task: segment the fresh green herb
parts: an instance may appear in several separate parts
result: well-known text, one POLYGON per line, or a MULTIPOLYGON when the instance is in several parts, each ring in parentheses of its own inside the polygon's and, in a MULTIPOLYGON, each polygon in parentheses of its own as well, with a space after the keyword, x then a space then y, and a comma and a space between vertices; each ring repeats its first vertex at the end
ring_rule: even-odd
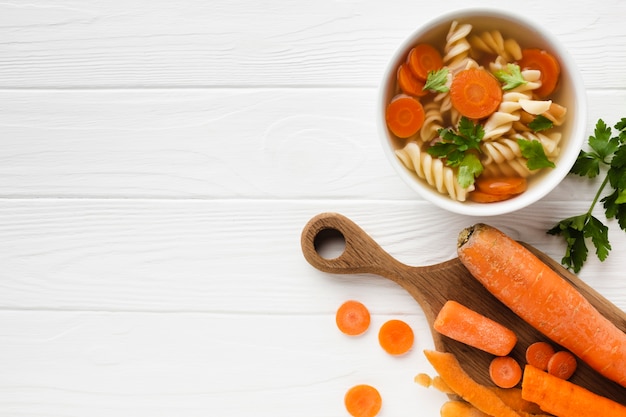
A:
POLYGON ((517 141, 521 151, 522 156, 527 159, 527 166, 529 170, 534 170, 542 168, 554 168, 555 164, 547 158, 543 146, 539 140, 529 140, 518 138, 517 141))
POLYGON ((481 124, 475 124, 466 117, 462 117, 458 126, 458 133, 450 129, 440 129, 438 131, 441 141, 428 148, 428 153, 433 156, 446 160, 446 165, 458 168, 458 175, 457 180, 462 187, 466 188, 473 184, 476 177, 482 173, 483 167, 476 153, 481 151, 479 145, 484 135, 484 130, 481 124))
POLYGON ((596 255, 600 261, 605 261, 611 249, 608 234, 608 227, 592 214, 598 201, 603 203, 606 219, 615 218, 622 230, 626 232, 626 118, 622 118, 614 127, 618 134, 613 136, 613 131, 601 118, 596 124, 594 135, 590 136, 588 140, 590 151, 581 151, 570 173, 590 178, 594 178, 600 174, 602 168, 606 169, 606 174, 596 193, 588 211, 583 214, 564 219, 547 231, 549 234, 562 236, 567 244, 566 251, 561 263, 570 268, 575 272, 579 272, 587 259, 588 252, 587 239, 589 239, 595 248, 596 255), (607 185, 612 188, 608 195, 599 199, 607 185))
POLYGON ((542 115, 537 115, 528 125, 528 127, 532 129, 535 132, 537 132, 549 129, 553 127, 553 122, 549 119, 546 117, 542 115))
POLYGON ((523 78, 519 65, 510 63, 506 65, 506 69, 497 70, 494 74, 499 81, 503 83, 502 89, 506 91, 513 89, 528 82, 523 78))
POLYGON ((449 91, 447 84, 449 72, 448 68, 445 67, 438 70, 430 71, 427 76, 427 79, 423 88, 423 90, 429 90, 444 93, 449 91))

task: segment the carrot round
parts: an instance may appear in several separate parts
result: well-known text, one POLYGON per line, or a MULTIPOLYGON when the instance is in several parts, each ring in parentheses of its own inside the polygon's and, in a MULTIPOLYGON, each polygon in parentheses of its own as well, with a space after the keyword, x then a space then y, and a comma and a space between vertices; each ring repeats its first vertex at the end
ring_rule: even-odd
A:
POLYGON ((517 64, 523 69, 532 69, 539 70, 541 74, 540 78, 541 86, 533 91, 540 97, 547 97, 554 91, 558 83, 560 75, 560 66, 555 57, 546 51, 537 48, 522 49, 522 57, 517 64))
POLYGON ((509 356, 500 356, 495 358, 490 362, 489 371, 490 378, 495 385, 501 388, 512 388, 520 382, 522 377, 522 369, 518 362, 513 358, 509 356))
POLYGON ((468 200, 478 203, 490 203, 504 201, 514 197, 516 195, 510 194, 505 194, 499 195, 486 193, 482 191, 478 190, 474 190, 468 194, 468 200))
POLYGON ((626 387, 626 334, 605 317, 572 285, 518 242, 494 227, 483 224, 477 224, 464 230, 459 234, 458 251, 459 259, 473 276, 492 294, 515 313, 536 329, 577 356, 602 375, 626 387))
POLYGON ((489 72, 480 68, 470 68, 461 71, 456 74, 452 81, 450 89, 450 95, 451 103, 460 114, 471 119, 482 119, 492 114, 499 106, 502 100, 502 91, 501 86, 497 79, 489 72))
POLYGON ((344 401, 345 407, 349 414, 355 417, 373 417, 378 414, 382 406, 382 399, 380 394, 377 389, 372 386, 366 384, 362 384, 351 387, 345 394, 344 401))
POLYGON ((479 176, 475 182, 476 189, 482 192, 498 196, 506 196, 519 194, 523 192, 527 189, 527 182, 526 178, 520 177, 491 177, 479 176))
POLYGON ((424 123, 425 113, 422 104, 416 98, 402 94, 397 96, 387 105, 386 112, 386 122, 388 127, 394 135, 400 138, 407 138, 417 133, 424 123))
POLYGON ((386 322, 380 328, 378 336, 380 346, 388 353, 392 355, 401 355, 407 352, 412 348, 414 341, 414 333, 410 326, 405 321, 394 319, 386 322))
POLYGON ((436 48, 429 44, 423 43, 417 45, 411 49, 407 58, 407 62, 411 70, 416 77, 424 81, 426 80, 429 72, 437 70, 443 67, 443 59, 441 53, 436 48))
POLYGON ((425 96, 429 92, 426 90, 424 90, 425 82, 417 78, 413 73, 408 66, 408 63, 404 63, 399 66, 397 73, 397 82, 399 87, 402 92, 408 95, 419 97, 425 96))
POLYGON ((453 300, 448 300, 440 310, 433 324, 433 328, 440 333, 448 337, 476 348, 498 356, 504 356, 510 353, 517 341, 517 337, 513 331, 483 315, 453 300))
POLYGON ((547 367, 547 372, 552 375, 556 376, 562 379, 569 379, 574 373, 577 367, 577 361, 574 355, 567 351, 558 351, 551 356, 548 362, 547 367))
POLYGON ((547 370, 549 359, 556 353, 552 345, 546 342, 539 341, 531 344, 527 348, 525 354, 525 358, 527 363, 539 369, 543 370, 547 370))
POLYGON ((366 306, 355 300, 348 300, 339 307, 336 312, 336 324, 340 331, 346 335, 355 336, 364 333, 368 328, 370 324, 370 313, 366 306))
POLYGON ((591 392, 578 385, 549 374, 530 365, 526 365, 522 381, 522 396, 525 400, 537 403, 544 411, 560 417, 595 417, 599 416, 626 417, 626 407, 611 400, 591 392))

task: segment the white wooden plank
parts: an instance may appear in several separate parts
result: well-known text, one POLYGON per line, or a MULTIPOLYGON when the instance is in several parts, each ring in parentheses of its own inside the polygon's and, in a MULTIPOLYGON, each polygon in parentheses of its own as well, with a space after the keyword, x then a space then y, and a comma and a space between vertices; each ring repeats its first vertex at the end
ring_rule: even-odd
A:
MULTIPOLYGON (((2 137, 0 152, 0 197, 41 197, 250 198, 290 199, 295 198, 341 198, 415 200, 418 196, 396 177, 381 149, 375 119, 376 89, 220 89, 216 90, 84 91, 0 91, 0 130, 2 137)), ((626 91, 589 91, 588 131, 590 135, 598 117, 612 125, 625 116, 626 91)), ((590 199, 593 184, 572 179, 547 198, 553 200, 590 199)))
MULTIPOLYGON (((51 87, 237 86, 300 85, 377 86, 389 58, 405 37, 431 18, 469 5, 463 0, 436 2, 395 0, 382 3, 377 1, 341 2, 326 0, 307 4, 276 0, 260 2, 219 0, 208 2, 189 0, 176 2, 154 1, 148 6, 141 0, 88 1, 58 0, 54 2, 36 0, 27 2, 5 2, 0 5, 0 86, 10 88, 51 87)), ((530 0, 518 8, 495 0, 472 2, 472 7, 489 7, 514 12, 547 28, 562 41, 580 67, 588 88, 623 88, 626 77, 621 69, 626 53, 623 47, 626 30, 620 19, 626 11, 623 1, 608 0, 597 1, 591 9, 586 2, 570 2, 565 8, 561 3, 530 0)))
MULTIPOLYGON (((563 241, 544 233, 560 219, 587 211, 586 204, 573 201, 565 205, 561 202, 542 202, 514 214, 482 219, 443 213, 425 202, 325 201, 261 201, 252 203, 235 201, 95 200, 0 200, 0 283, 0 309, 185 312, 288 314, 331 313, 343 300, 355 297, 379 302, 382 314, 414 310, 417 303, 398 286, 383 278, 368 275, 338 276, 317 271, 304 260, 300 246, 300 233, 307 221, 319 212, 336 211, 351 217, 394 257, 410 265, 430 265, 456 257, 456 234, 473 222, 484 221, 501 228, 515 238, 530 243, 556 259, 561 259, 564 250, 563 241)), ((610 238, 614 248, 609 258, 602 264, 592 256, 580 276, 622 309, 626 307, 626 295, 623 290, 623 254, 626 250, 626 235, 611 221, 610 238)))
POLYGON ((2 369, 0 388, 0 414, 15 417, 57 416, 132 417, 140 416, 179 417, 211 416, 238 417, 253 414, 260 417, 298 416, 303 417, 344 416, 343 395, 350 386, 366 382, 377 387, 385 400, 381 416, 436 415, 446 397, 433 389, 426 389, 414 383, 412 378, 419 372, 434 373, 421 354, 423 349, 433 347, 429 331, 422 316, 413 314, 373 315, 370 331, 358 338, 345 337, 336 329, 333 315, 255 315, 44 312, 0 312, 0 365, 2 369), (414 330, 416 337, 414 349, 402 357, 389 357, 377 344, 377 328, 389 318, 404 319, 414 330))

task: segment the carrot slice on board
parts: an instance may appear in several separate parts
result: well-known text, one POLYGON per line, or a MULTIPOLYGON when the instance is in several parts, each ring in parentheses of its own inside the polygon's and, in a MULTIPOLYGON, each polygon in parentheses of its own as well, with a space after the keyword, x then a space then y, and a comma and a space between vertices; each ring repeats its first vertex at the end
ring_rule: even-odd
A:
POLYGON ((425 113, 422 105, 416 98, 402 94, 395 97, 388 105, 386 109, 386 122, 388 127, 394 135, 400 138, 407 138, 417 133, 424 123, 425 113))
POLYGON ((520 382, 522 378, 522 370, 520 365, 515 359, 509 356, 500 356, 495 358, 490 362, 489 371, 490 377, 494 384, 501 388, 512 388, 520 382))
POLYGON ((362 384, 351 387, 345 395, 344 400, 345 407, 349 414, 355 417, 373 417, 378 414, 382 406, 382 399, 380 394, 376 388, 366 384, 362 384))
POLYGON ((397 82, 399 87, 403 93, 413 96, 418 97, 422 97, 428 94, 428 90, 424 90, 425 82, 417 78, 413 73, 408 66, 408 63, 404 63, 399 66, 397 73, 397 82))
POLYGON ((531 344, 527 348, 525 354, 525 358, 527 363, 541 370, 547 370, 549 359, 554 355, 555 351, 552 345, 546 342, 539 341, 531 344))
POLYGON ((416 77, 424 81, 427 79, 429 72, 443 68, 443 59, 441 53, 433 46, 427 43, 423 43, 417 45, 411 49, 407 58, 408 66, 416 77))
POLYGON ((392 355, 401 355, 407 352, 412 348, 414 341, 414 333, 410 326, 405 321, 394 319, 386 322, 380 328, 378 336, 380 346, 388 353, 392 355))
POLYGON ((370 324, 370 313, 366 306, 355 300, 348 300, 339 307, 336 313, 336 324, 340 331, 346 335, 355 336, 364 333, 368 328, 370 324))
POLYGON ((577 361, 574 355, 567 351, 558 351, 550 357, 547 366, 547 372, 552 375, 556 376, 562 379, 569 379, 574 373, 577 367, 577 361))
POLYGON ((456 74, 452 81, 450 89, 450 96, 452 105, 458 110, 460 114, 471 119, 481 119, 486 117, 493 113, 498 107, 502 100, 502 91, 500 83, 492 74, 485 70, 480 68, 470 68, 461 71, 456 74))
POLYGON ((515 195, 524 192, 527 188, 527 180, 522 177, 491 177, 479 176, 474 183, 477 190, 490 194, 498 196, 501 195, 515 195))
POLYGON ((532 69, 539 70, 541 74, 540 78, 541 82, 541 86, 533 91, 540 97, 547 97, 554 91, 558 83, 560 75, 560 66, 556 58, 548 52, 544 50, 536 48, 528 48, 522 50, 522 57, 517 64, 523 69, 532 69))

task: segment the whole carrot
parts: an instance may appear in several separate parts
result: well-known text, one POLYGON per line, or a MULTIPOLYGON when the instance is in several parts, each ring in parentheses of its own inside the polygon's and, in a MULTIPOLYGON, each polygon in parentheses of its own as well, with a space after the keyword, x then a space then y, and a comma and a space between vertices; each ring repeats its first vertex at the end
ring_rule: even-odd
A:
POLYGON ((458 257, 472 275, 482 283, 486 289, 524 320, 558 344, 562 345, 604 376, 626 387, 626 334, 619 329, 594 308, 590 302, 562 277, 520 244, 496 228, 483 224, 478 224, 462 231, 459 236, 458 249, 458 257))

